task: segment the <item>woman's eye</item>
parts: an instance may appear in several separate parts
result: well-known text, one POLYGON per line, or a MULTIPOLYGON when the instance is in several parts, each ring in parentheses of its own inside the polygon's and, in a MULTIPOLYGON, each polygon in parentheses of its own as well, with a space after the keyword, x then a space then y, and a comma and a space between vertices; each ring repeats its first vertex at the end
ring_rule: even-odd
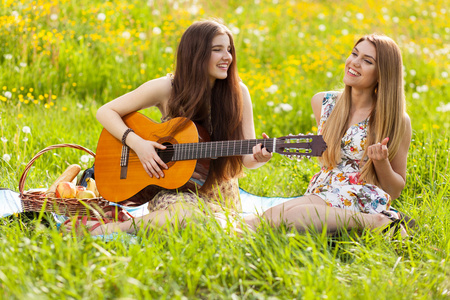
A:
POLYGON ((354 52, 350 53, 354 56, 357 56, 357 53, 354 52))
POLYGON ((369 60, 365 60, 365 62, 369 63, 370 64, 374 64, 369 60))

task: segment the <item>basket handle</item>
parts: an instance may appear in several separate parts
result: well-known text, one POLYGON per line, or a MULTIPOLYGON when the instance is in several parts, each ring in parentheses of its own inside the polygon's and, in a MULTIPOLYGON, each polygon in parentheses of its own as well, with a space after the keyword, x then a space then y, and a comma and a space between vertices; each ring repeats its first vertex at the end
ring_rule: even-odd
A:
POLYGON ((22 197, 23 193, 25 182, 28 172, 33 164, 39 156, 40 156, 44 153, 54 149, 67 147, 85 151, 86 152, 91 155, 95 157, 95 153, 88 149, 82 146, 75 144, 58 144, 50 146, 49 146, 45 148, 40 151, 30 160, 26 166, 24 171, 19 181, 19 192, 22 197))

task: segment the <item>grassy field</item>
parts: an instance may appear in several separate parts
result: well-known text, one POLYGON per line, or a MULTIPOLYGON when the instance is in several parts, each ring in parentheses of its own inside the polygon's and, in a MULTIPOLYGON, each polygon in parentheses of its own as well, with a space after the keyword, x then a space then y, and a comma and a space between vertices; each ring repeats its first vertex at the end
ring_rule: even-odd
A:
MULTIPOLYGON (((291 231, 266 229, 240 238, 229 235, 208 219, 181 229, 171 229, 141 233, 137 236, 121 235, 109 241, 84 237, 61 236, 53 224, 46 228, 41 222, 15 216, 0 221, 0 297, 7 299, 59 299, 134 298, 271 299, 299 298, 372 299, 448 299, 450 295, 450 206, 449 202, 450 72, 450 44, 449 7, 444 0, 426 1, 325 1, 246 0, 236 1, 173 0, 123 1, 4 1, 0 2, 0 186, 18 191, 19 179, 27 163, 41 148, 60 143, 75 143, 95 151, 101 127, 95 118, 97 107, 135 88, 144 82, 172 71, 176 46, 184 30, 195 20, 212 17, 222 18, 235 34, 240 76, 251 92, 257 136, 265 132, 274 137, 294 133, 316 132, 310 104, 311 97, 318 91, 342 89, 342 72, 345 60, 355 41, 362 35, 375 32, 385 34, 396 40, 403 52, 407 110, 412 120, 413 136, 408 160, 407 185, 400 198, 393 205, 417 219, 419 225, 412 240, 396 241, 375 233, 345 234, 338 238, 331 238, 322 233, 299 234, 291 231)), ((246 173, 239 183, 246 190, 262 196, 296 196, 304 192, 310 178, 320 168, 316 160, 298 162, 275 156, 266 166, 246 173)), ((26 180, 25 189, 47 187, 69 164, 78 163, 85 169, 94 162, 81 151, 65 148, 46 153, 36 160, 26 180)), ((160 117, 156 110, 149 109, 143 112, 156 120, 160 117)))

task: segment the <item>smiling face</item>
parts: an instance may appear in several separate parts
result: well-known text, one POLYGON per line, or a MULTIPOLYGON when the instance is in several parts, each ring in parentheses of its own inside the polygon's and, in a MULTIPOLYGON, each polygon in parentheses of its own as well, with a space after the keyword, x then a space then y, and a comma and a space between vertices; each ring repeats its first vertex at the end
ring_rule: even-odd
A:
POLYGON ((378 72, 377 65, 376 48, 371 42, 364 40, 356 45, 353 49, 351 55, 347 59, 345 65, 344 83, 349 86, 355 89, 360 89, 362 90, 367 89, 374 90, 378 81, 378 72))
POLYGON ((232 62, 232 58, 230 40, 227 34, 218 34, 213 38, 212 43, 212 50, 210 59, 208 65, 208 72, 212 86, 216 79, 223 79, 227 78, 228 74, 228 69, 232 62))

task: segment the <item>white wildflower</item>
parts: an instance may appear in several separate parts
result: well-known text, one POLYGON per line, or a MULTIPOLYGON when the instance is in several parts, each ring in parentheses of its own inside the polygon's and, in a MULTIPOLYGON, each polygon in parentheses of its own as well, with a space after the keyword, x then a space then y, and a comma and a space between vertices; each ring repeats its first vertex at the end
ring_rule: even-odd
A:
POLYGON ((344 36, 349 34, 349 31, 347 29, 343 29, 341 32, 342 36, 343 34, 344 36))
POLYGON ((122 63, 123 62, 123 58, 120 56, 115 56, 115 59, 117 63, 122 63))
POLYGON ((6 143, 8 141, 5 137, 1 137, 0 140, 4 143, 6 143))
POLYGON ((141 40, 145 40, 147 38, 147 34, 143 32, 140 32, 139 35, 139 37, 141 40))
POLYGON ((444 78, 448 78, 448 72, 444 71, 441 73, 441 77, 444 78))
POLYGON ((50 18, 52 21, 56 21, 58 19, 58 15, 56 14, 52 14, 51 13, 50 18))
POLYGON ((419 93, 416 93, 416 92, 412 94, 412 98, 415 99, 419 99, 420 97, 419 93))
POLYGON ((11 55, 13 54, 4 54, 4 58, 7 60, 11 60, 13 56, 11 55))
POLYGON ((27 63, 23 62, 22 62, 18 64, 20 65, 19 66, 23 68, 27 66, 27 63))
POLYGON ((164 50, 165 53, 173 53, 173 48, 171 47, 166 47, 164 50))
POLYGON ((363 20, 364 19, 364 15, 362 13, 358 13, 357 12, 356 17, 358 20, 363 20))
POLYGON ((24 138, 22 138, 24 139, 21 141, 26 142, 28 141, 28 138, 26 137, 24 138))
POLYGON ((267 106, 272 107, 274 104, 274 102, 272 101, 268 101, 267 104, 267 106))
POLYGON ((326 16, 322 13, 321 12, 318 16, 318 19, 323 20, 325 17, 326 16))
POLYGON ((238 14, 238 15, 243 13, 244 9, 242 6, 240 6, 236 8, 235 13, 238 14))
POLYGON ((104 13, 100 13, 97 15, 97 19, 101 21, 104 21, 106 19, 106 15, 104 13))
POLYGON ((306 35, 302 32, 299 32, 298 34, 298 38, 304 38, 305 36, 306 35))
POLYGON ((282 103, 280 104, 279 105, 279 106, 282 110, 287 112, 292 110, 293 108, 290 104, 286 103, 282 103))
POLYGON ((141 63, 140 66, 140 68, 145 70, 147 68, 147 64, 143 63, 141 63))
POLYGON ((27 134, 30 134, 31 132, 31 130, 29 126, 24 126, 22 129, 23 132, 27 134))
POLYGON ((414 22, 418 19, 417 18, 416 16, 410 16, 409 20, 410 18, 410 21, 414 22))
POLYGON ((273 94, 278 90, 278 86, 276 85, 271 85, 270 87, 266 89, 266 91, 272 94, 273 94))
POLYGON ((326 30, 326 26, 324 24, 320 24, 322 25, 319 25, 318 29, 321 31, 325 31, 326 30))
POLYGON ((297 93, 295 92, 291 92, 290 95, 292 98, 296 97, 297 95, 297 93))
POLYGON ((131 33, 127 31, 125 31, 122 33, 122 37, 126 39, 129 39, 131 37, 131 33))
POLYGON ((333 75, 332 72, 327 72, 326 75, 328 78, 332 78, 333 75))
POLYGON ((399 23, 399 18, 397 17, 393 17, 392 20, 394 23, 399 23))
POLYGON ((412 69, 412 70, 409 71, 409 72, 411 76, 415 76, 416 75, 416 71, 412 69))
POLYGON ((12 95, 13 94, 9 91, 6 91, 4 94, 5 97, 9 99, 11 99, 12 95))
POLYGON ((231 26, 231 30, 234 35, 238 35, 240 33, 240 29, 237 27, 233 26, 232 28, 231 26))
POLYGON ((162 31, 159 27, 154 27, 152 31, 154 33, 152 34, 159 35, 163 32, 162 31))
POLYGON ((437 111, 442 112, 449 112, 450 110, 450 102, 446 104, 441 104, 440 106, 436 108, 437 111))
POLYGON ((11 158, 12 157, 8 154, 4 154, 3 157, 3 159, 5 162, 9 162, 11 158))
POLYGON ((92 157, 91 155, 83 155, 80 157, 80 161, 84 163, 88 163, 89 161, 92 157))

